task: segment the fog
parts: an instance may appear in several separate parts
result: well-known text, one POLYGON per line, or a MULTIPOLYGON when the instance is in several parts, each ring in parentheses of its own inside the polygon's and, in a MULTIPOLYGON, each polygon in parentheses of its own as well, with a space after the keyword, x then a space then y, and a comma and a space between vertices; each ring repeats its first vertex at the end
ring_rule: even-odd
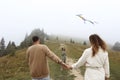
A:
POLYGON ((119 0, 73 0, 0 0, 0 40, 3 36, 5 40, 8 44, 8 41, 15 41, 16 44, 19 44, 24 38, 26 33, 30 34, 31 31, 36 28, 44 29, 44 30, 47 34, 62 35, 79 38, 88 39, 89 35, 95 33, 101 36, 106 42, 110 44, 114 44, 116 41, 120 41, 120 36, 119 38, 120 32, 120 22, 119 24, 120 18, 120 8, 119 0), (93 21, 97 21, 98 23, 94 25, 88 22, 84 23, 83 20, 76 16, 78 14, 83 14, 84 17, 88 19, 93 21))

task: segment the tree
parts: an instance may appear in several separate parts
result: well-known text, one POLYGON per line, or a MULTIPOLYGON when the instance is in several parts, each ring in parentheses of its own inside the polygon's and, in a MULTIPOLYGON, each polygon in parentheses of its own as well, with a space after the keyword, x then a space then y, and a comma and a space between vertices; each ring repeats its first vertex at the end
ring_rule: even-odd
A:
POLYGON ((3 37, 0 42, 0 56, 2 56, 6 54, 5 47, 5 41, 3 37))
POLYGON ((32 37, 34 36, 38 36, 40 39, 40 43, 42 43, 43 45, 45 38, 48 38, 47 34, 44 33, 44 29, 40 30, 41 29, 35 29, 30 33, 32 34, 28 35, 26 33, 25 39, 21 42, 20 47, 23 48, 27 47, 31 45, 32 45, 32 37))
POLYGON ((58 36, 57 35, 56 40, 59 40, 58 36))
POLYGON ((2 38, 0 43, 1 47, 0 45, 1 49, 1 50, 5 50, 5 42, 4 38, 2 38))
POLYGON ((120 51, 120 42, 116 42, 113 47, 113 50, 120 51))
POLYGON ((16 49, 16 46, 14 40, 11 45, 12 45, 12 48, 16 49))
POLYGON ((2 46, 0 41, 0 49, 1 51, 1 46, 2 46))
POLYGON ((26 32, 25 38, 23 42, 21 44, 22 47, 26 47, 30 44, 30 40, 28 39, 29 37, 27 33, 26 32))
POLYGON ((41 32, 40 30, 40 34, 39 32, 40 36, 38 35, 40 39, 40 41, 43 45, 44 43, 44 39, 45 37, 44 30, 43 28, 41 32))
POLYGON ((6 49, 7 50, 11 49, 11 41, 9 41, 9 42, 6 49))
POLYGON ((87 45, 86 40, 85 42, 84 40, 83 45, 87 45))
POLYGON ((75 43, 75 41, 71 39, 70 38, 70 43, 75 43))
POLYGON ((24 40, 25 44, 24 42, 25 46, 27 46, 27 41, 28 35, 27 32, 24 40))
POLYGON ((11 41, 13 42, 10 41, 9 42, 6 49, 7 54, 11 54, 9 55, 14 56, 15 55, 16 47, 15 42, 11 41))

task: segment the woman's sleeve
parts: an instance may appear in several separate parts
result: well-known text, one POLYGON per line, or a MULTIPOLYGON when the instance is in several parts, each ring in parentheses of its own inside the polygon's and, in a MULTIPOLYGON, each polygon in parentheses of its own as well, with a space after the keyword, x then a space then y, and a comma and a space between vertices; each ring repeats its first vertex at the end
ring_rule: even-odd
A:
POLYGON ((107 56, 105 60, 104 67, 103 65, 105 72, 105 77, 108 78, 110 77, 110 73, 109 64, 108 52, 107 55, 107 56))
POLYGON ((72 65, 73 70, 74 68, 78 68, 86 63, 86 60, 88 55, 88 51, 85 50, 82 55, 77 62, 72 65))

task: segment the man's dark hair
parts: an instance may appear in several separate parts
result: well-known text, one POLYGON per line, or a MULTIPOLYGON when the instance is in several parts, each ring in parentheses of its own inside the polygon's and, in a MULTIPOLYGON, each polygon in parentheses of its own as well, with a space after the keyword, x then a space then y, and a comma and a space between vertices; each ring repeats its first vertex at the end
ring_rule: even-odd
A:
POLYGON ((32 39, 33 42, 35 42, 39 40, 39 37, 37 36, 33 36, 32 39))

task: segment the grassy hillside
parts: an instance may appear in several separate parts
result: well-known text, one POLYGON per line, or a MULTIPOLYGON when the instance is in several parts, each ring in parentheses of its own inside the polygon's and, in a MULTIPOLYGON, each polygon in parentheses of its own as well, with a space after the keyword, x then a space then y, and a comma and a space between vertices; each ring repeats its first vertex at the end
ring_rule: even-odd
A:
MULTIPOLYGON (((29 69, 25 59, 25 53, 26 49, 24 49, 20 50, 16 51, 16 52, 15 56, 10 56, 8 55, 0 58, 0 80, 31 80, 30 74, 29 73, 29 69)), ((61 67, 57 64, 49 59, 48 60, 50 68, 50 75, 53 80, 74 80, 74 76, 73 75, 69 75, 69 71, 65 70, 61 71, 60 69, 61 67)), ((120 65, 120 52, 117 52, 109 51, 110 64, 111 72, 111 80, 120 80, 120 69, 119 71, 120 65)), ((79 44, 75 44, 65 43, 66 44, 67 52, 67 56, 71 58, 75 61, 80 57, 83 51, 87 46, 84 46, 79 44)), ((61 52, 59 48, 60 46, 60 42, 52 42, 54 41, 50 42, 51 41, 44 43, 49 46, 48 47, 60 57, 61 52)), ((84 67, 82 67, 83 72, 84 71, 84 67)))
MULTIPOLYGON (((74 76, 73 75, 69 75, 69 71, 67 70, 62 70, 64 71, 59 70, 61 69, 61 66, 50 60, 49 61, 50 65, 49 63, 50 67, 50 76, 51 76, 53 80, 73 80, 74 76)), ((61 56, 60 57, 61 53, 60 48, 60 43, 58 42, 47 42, 46 45, 48 45, 48 46, 55 54, 56 52, 56 56, 57 54, 60 58, 61 56)))
MULTIPOLYGON (((24 49, 16 51, 15 56, 12 56, 8 55, 0 58, 0 80, 31 80, 31 77, 29 73, 29 69, 25 59, 25 55, 26 49, 24 49)), ((69 71, 68 70, 64 70, 62 71, 60 70, 61 68, 62 67, 49 59, 48 60, 50 68, 50 75, 53 80, 62 80, 60 79, 65 80, 73 80, 74 76, 73 75, 69 75, 69 71)), ((48 47, 60 57, 61 51, 60 53, 59 46, 60 46, 59 43, 53 42, 48 42, 45 44, 49 46, 48 47)))
POLYGON ((120 80, 120 52, 109 51, 109 56, 110 64, 111 76, 111 80, 120 80))
POLYGON ((10 55, 0 58, 0 80, 29 80, 30 79, 28 67, 25 60, 25 50, 27 49, 25 49, 17 51, 15 56, 8 56, 10 55))

